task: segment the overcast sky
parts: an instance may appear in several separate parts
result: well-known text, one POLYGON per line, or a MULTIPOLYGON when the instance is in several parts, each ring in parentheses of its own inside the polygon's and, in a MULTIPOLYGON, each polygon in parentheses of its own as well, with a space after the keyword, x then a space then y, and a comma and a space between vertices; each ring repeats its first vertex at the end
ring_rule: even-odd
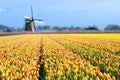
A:
MULTIPOLYGON (((0 0, 0 24, 2 24, 15 27, 23 27, 24 23, 24 16, 31 16, 30 11, 30 7, 32 4, 34 12, 34 17, 37 18, 42 19, 45 21, 44 25, 50 25, 55 26, 53 25, 64 26, 68 26, 72 25, 77 26, 82 26, 95 25, 99 26, 100 29, 102 29, 109 24, 116 24, 120 25, 120 0, 0 0)), ((43 25, 42 23, 41 25, 43 25)))

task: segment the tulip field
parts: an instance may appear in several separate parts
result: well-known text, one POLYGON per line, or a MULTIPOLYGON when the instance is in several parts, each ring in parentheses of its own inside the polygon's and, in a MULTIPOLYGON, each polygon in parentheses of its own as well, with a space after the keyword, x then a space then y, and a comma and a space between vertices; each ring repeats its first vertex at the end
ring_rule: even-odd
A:
POLYGON ((120 34, 22 34, 20 35, 19 35, 0 36, 0 80, 120 80, 120 34))

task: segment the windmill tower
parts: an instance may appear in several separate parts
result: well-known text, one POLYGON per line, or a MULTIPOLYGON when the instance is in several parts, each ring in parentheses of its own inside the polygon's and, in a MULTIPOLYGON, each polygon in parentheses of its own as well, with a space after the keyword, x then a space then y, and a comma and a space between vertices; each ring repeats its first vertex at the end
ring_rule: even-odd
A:
POLYGON ((25 31, 34 32, 36 31, 35 25, 35 21, 43 22, 43 20, 39 19, 34 19, 33 14, 33 10, 31 5, 31 17, 24 17, 25 19, 25 31))

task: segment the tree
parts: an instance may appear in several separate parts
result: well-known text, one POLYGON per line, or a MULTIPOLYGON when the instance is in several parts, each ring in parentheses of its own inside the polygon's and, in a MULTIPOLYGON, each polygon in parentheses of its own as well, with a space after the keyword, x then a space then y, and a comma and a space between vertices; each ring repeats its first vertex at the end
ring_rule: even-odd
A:
POLYGON ((9 30, 9 27, 5 25, 0 24, 0 31, 5 32, 9 30))
POLYGON ((5 25, 0 24, 0 32, 11 32, 15 31, 15 28, 13 27, 9 27, 5 25))
POLYGON ((109 24, 104 30, 115 30, 113 31, 117 30, 120 30, 120 26, 118 25, 113 24, 109 24))
POLYGON ((62 30, 67 30, 67 28, 68 27, 64 26, 63 25, 62 30))
POLYGON ((43 25, 43 30, 50 30, 50 26, 46 25, 44 27, 43 25))
POLYGON ((75 29, 74 26, 70 26, 69 28, 68 26, 68 30, 74 30, 75 29))
POLYGON ((40 30, 50 30, 50 26, 48 25, 44 25, 46 26, 38 26, 37 29, 40 30))
POLYGON ((82 30, 82 28, 78 26, 77 27, 76 25, 75 30, 82 30))
POLYGON ((97 26, 95 25, 91 26, 89 26, 86 28, 84 29, 87 30, 99 30, 97 26))
POLYGON ((0 29, 7 28, 7 26, 5 25, 0 24, 0 29))
POLYGON ((60 28, 57 26, 53 26, 52 30, 57 30, 57 32, 60 28))
POLYGON ((37 30, 41 31, 43 26, 39 26, 38 25, 37 30))

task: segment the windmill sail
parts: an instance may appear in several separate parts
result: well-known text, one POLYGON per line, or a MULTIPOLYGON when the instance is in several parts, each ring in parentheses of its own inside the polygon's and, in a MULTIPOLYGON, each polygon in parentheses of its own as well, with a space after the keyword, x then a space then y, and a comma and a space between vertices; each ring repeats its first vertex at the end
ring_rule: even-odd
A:
POLYGON ((31 13, 32 19, 31 24, 32 32, 35 32, 36 28, 35 30, 35 25, 34 21, 33 12, 32 5, 31 7, 31 13))
POLYGON ((32 20, 34 20, 33 15, 33 10, 31 5, 31 12, 32 20))

